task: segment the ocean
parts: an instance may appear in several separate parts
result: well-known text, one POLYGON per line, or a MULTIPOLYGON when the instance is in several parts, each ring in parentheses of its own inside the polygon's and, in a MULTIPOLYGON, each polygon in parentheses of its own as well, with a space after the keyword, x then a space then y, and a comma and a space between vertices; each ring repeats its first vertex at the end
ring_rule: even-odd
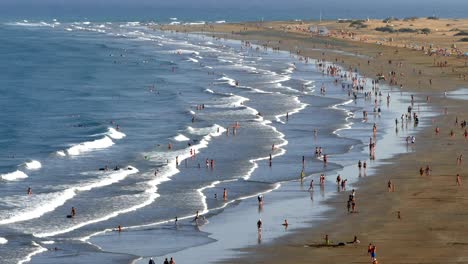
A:
MULTIPOLYGON (((372 113, 372 122, 362 122, 359 112, 374 105, 359 94, 359 100, 352 100, 345 88, 334 83, 334 78, 323 73, 315 59, 305 63, 287 52, 274 52, 260 47, 243 45, 237 41, 153 30, 144 22, 123 22, 63 21, 52 19, 8 21, 1 25, 0 59, 5 62, 0 67, 1 110, 0 145, 0 263, 17 263, 117 263, 146 262, 148 257, 158 257, 220 241, 202 228, 231 208, 246 206, 241 201, 255 202, 257 195, 263 194, 267 197, 296 181, 301 173, 303 155, 305 161, 304 174, 313 177, 323 172, 332 174, 369 157, 366 149, 370 131, 374 122, 383 130, 394 130, 393 120, 408 103, 409 96, 388 90, 402 98, 393 108, 385 106, 386 119, 372 113), (321 147, 330 158, 330 163, 324 168, 322 159, 314 155, 315 147, 321 147), (208 218, 200 227, 191 222, 197 211, 208 218), (125 230, 117 239, 114 231, 120 224, 125 230), (73 206, 76 210, 76 218, 67 218, 73 206), (180 225, 175 229, 173 221, 177 215, 180 225), (228 196, 223 200, 223 189, 228 190, 228 196), (323 95, 319 92, 322 86, 328 91, 323 95), (272 157, 272 167, 268 163, 270 153, 272 157), (29 187, 33 195, 26 194, 29 187)), ((324 199, 336 193, 336 187, 327 188, 316 194, 324 199)), ((409 134, 416 128, 410 126, 401 129, 409 134)), ((401 131, 389 148, 405 135, 401 131)), ((309 209, 318 214, 325 209, 318 207, 309 209)), ((285 195, 278 200, 294 199, 285 195)), ((167 23, 180 21, 173 17, 167 23)), ((348 178, 358 178, 357 172, 348 178)), ((371 87, 368 79, 366 89, 371 87)))

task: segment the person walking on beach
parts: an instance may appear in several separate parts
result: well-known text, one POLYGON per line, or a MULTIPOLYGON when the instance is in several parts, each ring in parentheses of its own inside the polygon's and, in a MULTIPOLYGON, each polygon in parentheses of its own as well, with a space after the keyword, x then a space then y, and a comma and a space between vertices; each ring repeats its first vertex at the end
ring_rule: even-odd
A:
POLYGON ((262 222, 260 218, 257 222, 257 228, 260 233, 262 226, 262 222))
POLYGON ((167 258, 164 259, 166 260, 162 263, 165 264, 169 264, 169 262, 167 258))
POLYGON ((360 172, 362 165, 361 160, 358 161, 358 167, 360 172))
POLYGON ((461 177, 458 173, 457 176, 456 181, 458 186, 461 186, 461 177))
POLYGON ((376 260, 376 246, 374 245, 372 245, 371 252, 370 251, 371 256, 371 260, 374 261, 376 260))
POLYGON ((312 190, 313 188, 313 178, 310 183, 308 191, 312 190))
POLYGON ((169 264, 176 264, 176 263, 173 259, 171 256, 169 264))
POLYGON ((371 244, 373 243, 369 243, 368 248, 368 255, 371 255, 373 245, 371 244))

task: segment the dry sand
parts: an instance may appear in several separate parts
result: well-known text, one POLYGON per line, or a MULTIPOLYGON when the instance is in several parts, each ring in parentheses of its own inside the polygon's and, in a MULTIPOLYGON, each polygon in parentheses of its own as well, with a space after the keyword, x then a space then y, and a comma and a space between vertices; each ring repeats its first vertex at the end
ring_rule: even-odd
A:
MULTIPOLYGON (((380 263, 468 263, 468 173, 465 165, 467 160, 457 166, 457 155, 468 156, 468 141, 462 136, 463 130, 454 124, 456 116, 460 120, 468 120, 468 101, 445 99, 442 92, 468 86, 468 82, 464 78, 468 71, 464 58, 429 55, 422 51, 409 48, 402 48, 403 40, 390 43, 375 44, 374 39, 395 37, 394 34, 375 33, 372 29, 381 22, 370 21, 371 26, 358 32, 369 39, 364 41, 336 36, 313 36, 294 27, 299 26, 307 27, 313 23, 281 22, 228 24, 217 25, 162 27, 166 30, 197 32, 233 39, 241 39, 290 51, 314 58, 322 58, 329 61, 336 61, 346 67, 358 68, 361 73, 372 77, 379 73, 397 72, 397 84, 402 84, 404 90, 418 92, 420 100, 430 95, 430 104, 441 114, 434 118, 432 127, 423 130, 417 137, 415 152, 400 155, 390 160, 391 164, 382 166, 375 177, 368 177, 360 181, 357 199, 358 214, 348 214, 345 210, 347 194, 341 194, 327 203, 337 208, 329 214, 329 220, 320 224, 318 228, 305 229, 278 239, 274 243, 243 249, 247 253, 246 257, 227 261, 231 263, 372 263, 367 253, 367 244, 372 243, 377 246, 377 257, 380 263), (304 245, 322 243, 326 233, 333 242, 351 241, 356 234, 362 243, 341 247, 308 247, 304 245), (419 167, 432 166, 431 176, 419 176, 419 167), (331 50, 338 50, 371 57, 370 59, 336 53, 331 50), (390 178, 395 183, 396 192, 387 192, 387 182, 390 178), (456 173, 462 174, 463 186, 457 187, 456 181, 456 173), (447 61, 447 67, 436 67, 437 63, 447 61), (435 135, 434 128, 440 126, 441 134, 435 135), (451 129, 456 133, 454 137, 448 136, 451 129), (397 219, 397 211, 401 211, 401 219, 397 219), (401 48, 393 46, 397 42, 401 48)), ((415 27, 440 27, 452 23, 452 27, 467 28, 468 22, 447 20, 427 21, 421 20, 413 23, 415 27)), ((413 37, 424 38, 425 42, 441 47, 453 44, 439 28, 437 33, 413 37)), ((322 24, 338 24, 333 20, 322 24)))

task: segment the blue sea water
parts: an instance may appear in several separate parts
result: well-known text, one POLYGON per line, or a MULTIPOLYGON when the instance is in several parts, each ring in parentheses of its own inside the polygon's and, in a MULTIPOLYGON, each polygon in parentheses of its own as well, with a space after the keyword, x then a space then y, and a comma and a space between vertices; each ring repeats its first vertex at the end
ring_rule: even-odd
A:
MULTIPOLYGON (((235 41, 152 30, 147 23, 86 20, 31 19, 6 21, 0 25, 0 60, 4 62, 0 66, 0 150, 0 238, 0 263, 22 263, 32 256, 32 263, 88 263, 126 263, 147 255, 146 251, 117 254, 99 248, 100 237, 119 225, 134 231, 138 240, 138 232, 179 217, 182 221, 192 218, 195 212, 214 213, 242 199, 278 188, 278 183, 298 179, 302 154, 307 156, 306 175, 339 169, 352 158, 329 164, 324 170, 322 161, 314 157, 313 150, 318 143, 313 140, 313 129, 319 129, 321 147, 332 156, 363 148, 368 135, 358 131, 370 128, 371 124, 360 124, 356 133, 346 137, 338 136, 336 131, 349 126, 349 113, 363 109, 364 101, 344 111, 335 107, 349 100, 347 93, 333 83, 334 79, 322 74, 315 62, 297 63, 298 58, 287 53, 246 47, 235 41), (267 164, 269 153, 274 157, 275 171, 269 170, 267 164), (327 96, 321 96, 317 91, 322 84, 328 88, 327 96), (71 219, 66 218, 74 206, 78 215, 71 219), (223 188, 229 189, 229 199, 222 200, 223 188), (42 258, 36 253, 56 247, 60 250, 45 252, 42 258), (214 160, 215 166, 206 166, 207 161, 214 160), (27 195, 28 187, 32 187, 32 195, 27 195)), ((210 238, 193 232, 193 225, 189 223, 181 227, 187 239, 166 245, 163 240, 152 254, 161 255, 212 242, 210 238)), ((224 20, 220 16, 201 20, 224 20)), ((189 21, 200 21, 191 17, 189 21)))

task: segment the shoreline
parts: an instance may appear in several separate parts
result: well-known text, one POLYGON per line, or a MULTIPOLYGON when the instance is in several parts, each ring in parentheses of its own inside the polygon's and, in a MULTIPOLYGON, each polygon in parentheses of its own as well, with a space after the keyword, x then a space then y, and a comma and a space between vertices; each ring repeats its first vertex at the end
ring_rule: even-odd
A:
MULTIPOLYGON (((316 48, 315 44, 310 44, 310 43, 303 45, 301 44, 300 40, 294 40, 293 42, 289 43, 283 43, 285 47, 290 47, 292 51, 292 54, 296 53, 300 56, 307 56, 302 54, 304 54, 310 50, 310 52, 314 52, 317 56, 312 58, 323 59, 328 58, 326 62, 330 62, 334 64, 340 64, 338 60, 339 57, 340 59, 344 65, 344 61, 349 62, 349 70, 353 70, 355 68, 361 68, 361 64, 365 65, 362 67, 366 68, 366 60, 367 62, 367 69, 369 72, 376 71, 381 71, 381 73, 385 67, 386 71, 389 68, 395 67, 395 64, 388 66, 390 65, 385 65, 386 63, 386 59, 382 58, 374 57, 366 55, 361 55, 363 54, 359 52, 361 51, 356 51, 352 50, 354 46, 343 46, 342 50, 346 50, 342 52, 340 51, 341 47, 337 45, 335 46, 331 45, 330 43, 326 43, 324 44, 324 48, 316 48), (335 52, 332 52, 335 54, 330 55, 328 51, 325 51, 327 47, 331 47, 336 48, 335 52), (372 64, 373 65, 369 66, 369 61, 372 60, 372 64), (307 48, 311 46, 309 45, 314 45, 313 48, 307 48), (334 57, 335 58, 335 62, 333 62, 334 57), (380 60, 380 65, 379 63, 380 60), (379 66, 374 66, 377 65, 379 66)), ((352 218, 352 219, 365 217, 369 217, 369 219, 365 219, 365 221, 363 221, 365 224, 370 223, 375 224, 375 219, 379 219, 378 217, 374 217, 373 215, 369 213, 370 209, 374 209, 377 208, 374 212, 383 213, 387 213, 387 211, 392 210, 392 218, 396 209, 400 209, 396 207, 402 203, 399 199, 400 195, 401 194, 397 193, 399 194, 397 198, 393 197, 386 197, 387 200, 378 199, 374 199, 374 196, 370 195, 372 194, 377 194, 376 190, 380 190, 380 192, 385 192, 386 188, 385 187, 385 180, 379 183, 377 180, 373 179, 370 179, 365 182, 369 181, 374 188, 371 188, 365 185, 368 183, 359 183, 359 185, 363 185, 362 188, 367 192, 361 194, 361 190, 358 190, 358 195, 359 199, 358 206, 360 208, 365 205, 366 209, 363 214, 359 213, 360 214, 354 214, 352 218), (382 201, 382 206, 378 207, 374 206, 371 204, 369 205, 365 203, 361 203, 361 195, 366 199, 370 200, 365 202, 374 201, 382 201), (390 205, 386 204, 386 203, 390 201, 395 203, 390 205), (395 210, 393 209, 396 208, 395 210)), ((434 87, 438 85, 434 84, 432 90, 434 90, 430 93, 423 93, 419 92, 418 94, 415 94, 417 103, 422 102, 424 101, 424 97, 429 94, 432 98, 430 103, 431 105, 434 101, 436 104, 436 106, 434 106, 434 109, 441 108, 437 110, 438 113, 442 113, 443 108, 440 104, 450 104, 450 107, 449 114, 445 116, 441 115, 431 120, 427 120, 427 122, 424 122, 424 127, 428 122, 430 125, 431 121, 434 125, 438 125, 441 124, 442 132, 443 135, 438 136, 444 140, 445 140, 445 136, 446 138, 448 132, 448 128, 452 128, 453 130, 453 120, 449 122, 448 123, 449 115, 451 119, 452 117, 453 119, 453 109, 460 109, 460 108, 465 111, 459 116, 460 120, 464 119, 466 115, 466 111, 463 107, 465 102, 463 101, 458 101, 457 103, 451 104, 452 100, 448 100, 448 98, 443 98, 441 90, 442 91, 440 87, 434 87), (441 119, 445 120, 446 123, 438 123, 440 122, 435 120, 439 120, 441 119), (438 88, 440 91, 436 91, 438 88), (452 126, 449 125, 452 124, 452 126)), ((243 251, 251 252, 253 248, 253 250, 261 250, 258 252, 264 252, 254 257, 260 259, 264 259, 261 261, 265 261, 265 257, 266 259, 270 253, 266 253, 274 247, 277 247, 278 250, 271 251, 274 253, 286 251, 286 254, 288 254, 287 249, 289 247, 292 245, 302 245, 302 246, 311 244, 310 243, 310 241, 306 241, 306 239, 311 240, 312 235, 309 234, 315 234, 312 232, 318 232, 316 228, 321 228, 321 224, 320 226, 314 228, 313 230, 309 230, 309 228, 305 227, 300 227, 299 230, 291 230, 295 234, 290 234, 285 238, 284 236, 281 236, 281 239, 274 239, 273 237, 274 242, 272 243, 269 242, 265 244, 263 244, 259 246, 253 246, 248 249, 241 250, 243 251), (305 234, 306 232, 309 236, 308 238, 305 234), (283 240, 284 237, 286 241, 281 241, 283 240), (290 245, 286 243, 291 242, 290 245), (305 232, 302 235, 301 232, 305 232)), ((350 117, 349 114, 351 112, 355 112, 356 116, 360 116, 360 110, 346 110, 346 101, 343 102, 343 103, 331 105, 328 108, 342 111, 349 116, 344 119, 347 120, 343 123, 343 127, 341 127, 333 131, 333 134, 335 134, 341 138, 340 134, 342 133, 346 134, 346 128, 349 127, 349 123, 348 118, 350 117)), ((341 236, 344 234, 346 234, 347 230, 345 230, 348 223, 339 222, 339 217, 343 215, 342 213, 336 210, 334 210, 338 212, 333 212, 330 214, 337 215, 338 219, 336 224, 335 220, 331 221, 330 226, 323 230, 327 230, 333 226, 334 228, 338 230, 339 231, 333 230, 326 233, 328 234, 341 236)), ((395 164, 384 165, 386 167, 378 170, 380 175, 382 172, 388 174, 389 170, 387 167, 394 169, 393 168, 392 166, 396 166, 395 171, 403 170, 401 171, 404 173, 408 173, 410 170, 408 166, 411 164, 407 161, 405 159, 405 155, 410 155, 411 157, 415 156, 418 157, 418 155, 409 153, 411 154, 406 154, 398 155, 398 157, 394 157, 390 159, 391 161, 400 162, 401 159, 405 160, 405 162, 402 162, 407 166, 405 171, 404 170, 396 165, 395 164)), ((205 201, 204 203, 205 207, 209 205, 209 202, 207 205, 208 200, 211 200, 208 198, 214 194, 212 192, 217 190, 218 188, 222 186, 215 186, 220 184, 217 183, 221 183, 221 182, 215 181, 216 182, 210 182, 212 183, 208 186, 196 190, 199 194, 204 200, 205 201), (206 192, 203 191, 207 188, 206 192)), ((427 160, 431 160, 433 157, 432 155, 429 155, 423 151, 431 150, 435 148, 436 149, 437 155, 434 155, 434 157, 441 157, 442 159, 446 158, 442 154, 437 152, 439 150, 435 147, 436 145, 433 141, 429 147, 425 146, 422 146, 423 150, 422 154, 427 154, 425 159, 420 159, 419 161, 421 164, 418 163, 417 166, 421 165, 422 166, 424 165, 421 163, 427 163, 427 160), (431 147, 433 148, 428 148, 431 147)), ((453 141, 448 141, 446 142, 444 141, 444 144, 438 144, 437 147, 441 147, 444 151, 449 153, 454 150, 463 152, 464 151, 463 146, 463 144, 454 144, 457 146, 451 147, 451 145, 454 145, 453 141)), ((218 209, 222 212, 223 211, 231 211, 231 209, 236 210, 236 206, 240 204, 245 206, 244 202, 240 203, 239 200, 245 200, 245 198, 241 199, 235 198, 236 196, 234 195, 229 197, 234 197, 234 200, 230 201, 224 206, 220 209, 218 209), (233 204, 233 206, 230 205, 233 204)), ((421 138, 425 139, 434 139, 434 137, 429 135, 433 134, 432 132, 434 127, 428 127, 424 129, 426 130, 422 132, 417 134, 417 145, 422 144, 421 142, 424 142, 421 138), (424 136, 424 132, 428 133, 427 134, 426 138, 424 136)), ((285 126, 287 122, 282 122, 281 119, 285 118, 285 114, 281 114, 277 115, 272 115, 267 118, 271 120, 276 123, 275 124, 277 123, 277 127, 273 126, 273 128, 280 127, 284 129, 288 129, 288 126, 285 126), (274 121, 276 119, 277 122, 274 121)), ((415 83, 417 79, 410 77, 406 78, 405 76, 404 81, 405 85, 403 91, 404 89, 406 98, 401 95, 400 95, 403 99, 402 104, 403 105, 405 105, 405 100, 408 100, 407 101, 409 105, 409 99, 404 99, 409 97, 410 93, 407 93, 407 86, 405 86, 409 83, 415 83)), ((341 207, 337 203, 344 205, 343 204, 342 202, 338 202, 339 197, 336 197, 335 192, 331 192, 331 196, 335 197, 331 201, 327 201, 327 207, 328 205, 332 208, 337 208, 341 207)), ((303 148, 299 147, 299 149, 297 149, 298 144, 297 143, 295 144, 291 144, 291 149, 296 155, 296 159, 298 154, 305 153, 303 148)), ((284 182, 286 182, 288 186, 292 186, 289 191, 297 191, 297 180, 287 180, 284 182)), ((289 33, 282 33, 278 35, 274 35, 272 36, 269 32, 266 37, 271 38, 278 38, 278 36, 285 39, 289 39, 289 33)), ((414 179, 413 179, 407 183, 406 182, 406 178, 402 178, 401 181, 406 183, 405 184, 402 189, 406 191, 408 191, 409 186, 413 187, 412 186, 414 179)), ((365 153, 365 149, 366 147, 365 142, 367 141, 363 140, 363 144, 356 144, 358 145, 352 144, 352 145, 351 149, 356 146, 360 146, 357 148, 363 150, 360 152, 365 153)), ((247 35, 249 39, 249 41, 254 41, 254 39, 254 38, 258 36, 256 34, 261 34, 261 32, 255 32, 255 34, 251 34, 247 35), (253 40, 250 40, 251 37, 253 40)), ((250 221, 245 221, 244 226, 241 227, 244 228, 250 229, 253 225, 251 221, 249 220, 250 221)), ((347 241, 351 240, 352 237, 348 237, 338 238, 340 240, 336 240, 334 239, 336 238, 332 237, 333 241, 347 241)), ((318 239, 313 241, 320 241, 320 238, 323 237, 323 233, 318 233, 313 237, 318 239)), ((358 227, 364 223, 358 221, 359 220, 351 220, 349 221, 354 223, 357 221, 358 227)), ((456 134, 457 134, 456 138, 452 138, 449 140, 456 140, 459 138, 459 134, 460 134, 458 130, 456 130, 456 134)), ((363 228, 364 232, 366 235, 370 232, 370 228, 363 228)), ((397 113, 401 110, 401 112, 405 112, 405 106, 404 106, 400 109, 395 110, 397 113)), ((265 42, 267 38, 264 38, 263 43, 261 41, 256 43, 260 44, 258 45, 265 44, 269 44, 265 42)), ((391 130, 387 129, 385 135, 390 134, 390 136, 393 132, 391 130)), ((380 155, 379 158, 378 162, 380 163, 381 161, 385 164, 388 160, 380 160, 380 155)), ((304 103, 299 100, 300 99, 302 100, 300 96, 295 98, 297 99, 298 103, 304 103)), ((268 262, 270 262, 279 261, 278 257, 273 259, 268 262)), ((329 178, 332 180, 328 182, 332 183, 328 187, 332 187, 333 190, 333 179, 329 178)), ((226 218, 226 217, 223 212, 218 218, 226 218)), ((403 213, 403 219, 407 218, 406 212, 402 211, 403 213)), ((434 83, 442 82, 442 81, 438 79, 434 79, 434 83)), ((294 223, 291 228, 294 229, 299 226, 294 223)), ((396 89, 396 94, 399 90, 400 89, 396 86, 395 85, 393 89, 396 89)), ((465 242, 453 242, 458 246, 460 245, 458 244, 462 244, 465 242)), ((264 158, 256 159, 255 161, 263 160, 269 158, 267 157, 268 158, 264 158)), ((397 190, 400 191, 400 188, 399 184, 401 183, 397 183, 397 190)), ((292 61, 297 60, 297 56, 295 55, 294 54, 294 59, 291 59, 292 61)), ((367 103, 363 103, 364 106, 368 107, 371 106, 367 103)), ((275 131, 282 134, 283 134, 284 130, 278 130, 280 131, 275 131)), ((303 111, 299 111, 299 115, 304 116, 306 116, 301 112, 303 111)), ((287 195, 283 194, 280 195, 286 195, 281 198, 281 197, 278 199, 284 199, 284 197, 288 197, 287 195)), ((355 158, 357 162, 356 157, 351 157, 351 159, 349 159, 354 161, 355 158)), ((359 240, 364 241, 361 236, 359 234, 359 240)), ((291 118, 294 124, 295 115, 291 118)), ((369 49, 369 52, 377 52, 377 51, 369 49)), ((260 176, 263 176, 264 172, 259 172, 260 176)), ((195 250, 193 253, 196 253, 191 255, 192 257, 197 254, 195 250)), ((314 84, 318 86, 315 88, 318 88, 319 84, 319 82, 318 82, 314 84)), ((281 209, 281 206, 276 205, 276 209, 277 208, 281 209)), ((364 133, 367 137, 367 130, 366 129, 364 133)), ((156 231, 158 230, 151 229, 150 233, 152 233, 152 231, 156 231)), ((429 75, 425 72, 424 73, 424 77, 425 76, 429 75)), ((372 75, 363 75, 366 76, 371 77, 372 79, 372 75)), ((260 170, 264 170, 265 169, 260 166, 260 170)), ((214 213, 215 217, 217 217, 218 213, 214 213)), ((431 206, 427 207, 427 205, 423 205, 430 209, 431 206)), ((231 261, 241 261, 238 259, 234 260, 231 261)), ((314 93, 314 96, 318 95, 318 93, 314 93)), ((372 115, 371 113, 371 118, 376 118, 372 115)), ((360 118, 356 117, 356 120, 360 120, 360 118)), ((449 162, 445 160, 443 161, 448 163, 449 165, 449 162)), ((238 235, 238 238, 241 238, 241 235, 238 235)), ((269 123, 265 123, 267 124, 263 124, 268 126, 269 123)), ((275 153, 275 158, 276 156, 279 153, 275 153)), ((282 138, 282 140, 286 140, 286 138, 282 138)), ((352 168, 354 165, 350 166, 348 167, 352 168)), ((254 199, 246 199, 249 200, 256 200, 254 199)), ((413 70, 413 74, 415 72, 414 68, 413 70)), ((423 112, 425 108, 423 105, 423 112)), ((309 115, 310 113, 310 108, 308 113, 309 115)), ((333 156, 331 161, 332 163, 333 161, 333 156)), ((373 166, 371 164, 371 171, 373 166)), ((162 225, 167 227, 169 225, 162 225)), ((383 248, 380 245, 379 246, 379 248, 383 248)), ((223 183, 228 181, 222 181, 222 182, 223 183)), ((345 71, 346 69, 346 65, 344 69, 345 71)), ((422 90, 425 87, 421 87, 422 90)), ((245 107, 249 108, 249 105, 245 107)), ((370 108, 368 112, 371 112, 370 108)), ((288 112, 291 114, 292 116, 292 112, 288 112)), ((226 185, 230 186, 230 183, 226 185)), ((432 191, 428 192, 432 194, 432 191)), ((150 237, 150 234, 146 236, 150 237)), ((322 254, 324 253, 320 252, 318 253, 322 254)), ((335 253, 331 252, 329 253, 333 254, 335 253)), ((460 170, 463 171, 462 167, 460 170)), ((249 175, 252 174, 250 171, 249 175)), ((379 53, 381 52, 379 48, 379 53)), ((390 124, 391 122, 393 120, 390 120, 390 124)), ((416 169, 412 168, 416 171, 417 167, 416 169)), ((285 87, 283 88, 287 88, 289 87, 285 87)), ((392 98, 394 98, 393 96, 392 94, 392 98)), ((446 182, 450 182, 449 180, 446 182)), ((386 222, 384 221, 384 223, 388 223, 386 222)), ((261 35, 260 37, 257 38, 261 38, 261 35)), ((273 221, 276 222, 277 220, 273 221)), ((226 226, 222 227, 225 228, 226 226)), ((350 252, 349 255, 347 252, 348 256, 349 256, 350 252)), ((407 67, 406 64, 405 67, 407 67)), ((422 117, 425 118, 425 116, 422 117)), ((304 120, 303 117, 302 120, 304 120)), ((399 143, 398 140, 397 143, 399 143)), ((400 179, 397 180, 400 181, 400 179)), ((252 197, 256 195, 251 196, 252 197)), ((332 78, 331 76, 330 79, 332 78)), ((385 117, 385 112, 384 115, 385 117)), ((448 175, 443 175, 446 176, 448 175)), ((373 178, 375 177, 370 177, 373 178)), ((431 187, 433 186, 428 186, 431 187)), ((383 193, 378 193, 381 194, 383 193)), ((254 208, 255 210, 255 205, 254 208)), ((191 216, 186 216, 189 217, 191 216)), ((206 225, 209 226, 211 225, 206 225)), ((222 239, 221 242, 223 241, 222 239)), ((364 246, 366 245, 361 245, 364 246)), ((238 247, 241 248, 243 247, 238 247)), ((108 252, 103 252, 106 253, 108 252)))
MULTIPOLYGON (((403 258, 412 259, 407 252, 410 247, 421 263, 427 262, 437 254, 446 256, 443 258, 460 259, 463 254, 454 254, 443 240, 433 239, 451 227, 447 223, 438 231, 434 229, 425 234, 420 228, 412 232, 408 227, 416 228, 420 224, 417 220, 423 220, 422 224, 428 226, 433 225, 434 216, 427 212, 422 218, 420 209, 432 207, 426 202, 420 202, 416 206, 409 196, 412 191, 417 190, 424 194, 442 195, 441 191, 431 187, 433 181, 441 184, 440 179, 432 177, 422 183, 413 178, 422 162, 419 156, 426 156, 426 161, 431 160, 431 167, 435 167, 440 175, 439 166, 454 174, 453 166, 447 166, 447 153, 464 153, 463 144, 439 149, 434 149, 432 144, 420 144, 432 140, 434 127, 428 127, 419 133, 415 152, 398 155, 390 159, 390 164, 383 166, 377 170, 376 177, 372 177, 359 185, 360 206, 364 209, 357 217, 345 218, 344 223, 340 218, 346 217, 344 213, 336 212, 332 222, 325 227, 306 229, 276 240, 268 246, 252 247, 241 250, 248 253, 246 257, 230 259, 225 263, 277 263, 284 259, 300 263, 306 263, 307 256, 313 257, 314 261, 320 263, 329 263, 331 259, 337 262, 352 258, 362 260, 369 257, 365 256, 367 243, 377 243, 379 250, 379 261, 397 263, 403 258), (346 247, 338 249, 324 248, 303 249, 292 245, 303 245, 311 241, 320 241, 324 233, 329 234, 331 238, 347 241, 357 234, 362 243, 355 248, 346 247), (397 195, 389 196, 386 192, 384 175, 393 174, 398 171, 402 176, 393 176, 397 181, 397 195), (401 231, 402 227, 394 222, 396 209, 403 211, 403 219, 409 218, 411 223, 405 222, 404 235, 401 231), (381 234, 389 233, 401 236, 397 239, 383 238, 381 234), (410 240, 405 244, 401 237, 416 239, 417 250, 413 250, 415 246, 410 240), (441 250, 429 250, 436 244, 441 250), (420 161, 416 165, 407 160, 420 161), (434 244, 424 247, 422 243, 434 244), (387 224, 390 228, 384 229, 387 224)), ((424 69, 423 76, 433 78, 430 88, 421 85, 421 77, 403 78, 404 87, 431 97, 431 104, 440 109, 450 104, 450 109, 446 115, 441 114, 433 120, 444 131, 452 129, 455 115, 462 120, 466 117, 466 109, 463 109, 464 100, 451 100, 440 96, 442 91, 460 88, 467 83, 460 80, 447 77, 431 68, 433 61, 410 50, 399 51, 398 61, 403 61, 411 67, 424 69)), ((260 30, 243 36, 220 31, 226 38, 247 40, 259 44, 279 39, 283 42, 281 50, 297 51, 298 42, 304 47, 308 45, 294 39, 295 44, 284 44, 290 37, 288 33, 279 33, 271 37, 270 31, 263 35, 260 30)), ((395 65, 386 65, 386 59, 375 55, 386 51, 392 54, 393 47, 378 46, 364 43, 346 43, 358 47, 361 51, 368 49, 367 53, 376 60, 380 59, 380 68, 393 69, 395 65)), ((356 65, 365 76, 374 76, 377 72, 377 67, 365 67, 367 60, 360 58, 349 58, 349 56, 341 55, 343 67, 356 65)), ((326 58, 330 61, 339 56, 309 51, 301 51, 301 55, 316 58, 326 58)), ((344 198, 339 195, 326 203, 336 208, 334 202, 344 198)), ((453 215, 456 210, 453 204, 444 209, 453 215)), ((458 243, 456 252, 462 252, 461 247, 467 247, 462 243, 458 243)), ((466 169, 458 167, 454 170, 466 175, 466 169)), ((346 48, 340 47, 345 51, 351 51, 357 47, 346 48)), ((326 49, 330 44, 321 46, 326 49)), ((450 184, 451 180, 446 183, 445 179, 442 183, 450 184)), ((457 130, 458 140, 461 134, 457 130)), ((447 142, 445 136, 441 141, 447 142)), ((315 49, 317 44, 313 44, 315 49)))

